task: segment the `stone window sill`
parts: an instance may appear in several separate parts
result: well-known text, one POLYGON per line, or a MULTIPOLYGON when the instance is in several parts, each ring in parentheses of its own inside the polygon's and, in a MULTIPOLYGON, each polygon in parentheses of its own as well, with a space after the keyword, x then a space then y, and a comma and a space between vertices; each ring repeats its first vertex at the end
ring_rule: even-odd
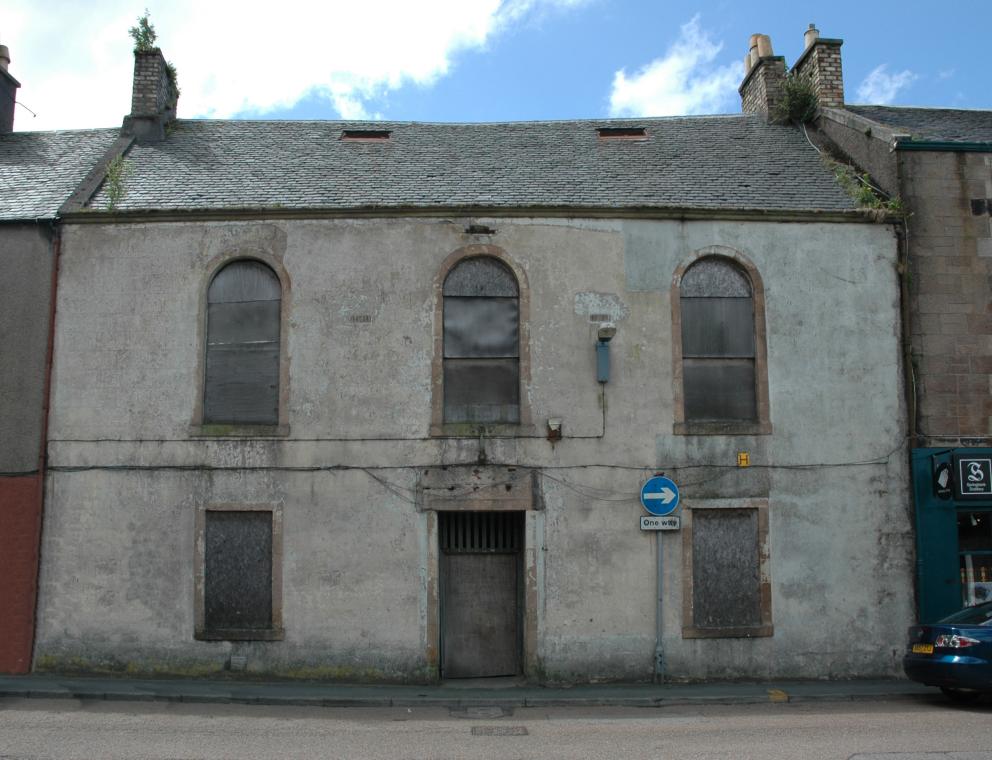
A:
POLYGON ((231 424, 212 424, 194 424, 190 426, 189 433, 190 437, 205 438, 281 438, 288 437, 290 433, 290 425, 253 425, 231 424))
POLYGON ((280 628, 267 629, 231 629, 197 630, 194 637, 198 640, 209 641, 247 641, 251 640, 266 641, 276 641, 284 639, 284 629, 280 628))
POLYGON ((481 437, 488 438, 523 438, 535 436, 536 432, 534 425, 530 424, 508 423, 454 423, 431 424, 430 437, 477 439, 481 437))
POLYGON ((711 628, 688 626, 683 627, 681 636, 685 639, 712 638, 749 638, 770 637, 774 635, 774 629, 772 625, 719 628, 711 628))
POLYGON ((712 436, 723 435, 727 436, 734 435, 770 435, 772 431, 771 422, 745 421, 732 421, 700 420, 688 422, 678 422, 673 425, 673 434, 678 435, 691 435, 712 436))

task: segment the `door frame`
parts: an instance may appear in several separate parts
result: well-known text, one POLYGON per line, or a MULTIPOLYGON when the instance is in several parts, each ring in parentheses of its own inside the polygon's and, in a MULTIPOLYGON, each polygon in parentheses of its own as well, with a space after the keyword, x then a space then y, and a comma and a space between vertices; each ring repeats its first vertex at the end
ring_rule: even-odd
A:
POLYGON ((422 533, 421 638, 426 666, 431 680, 437 682, 441 676, 441 641, 439 511, 523 511, 522 584, 522 602, 520 613, 523 676, 530 682, 538 682, 541 670, 538 649, 541 609, 539 600, 545 577, 544 546, 545 527, 543 506, 536 473, 528 468, 497 466, 450 466, 425 468, 418 478, 416 507, 421 516, 422 533))

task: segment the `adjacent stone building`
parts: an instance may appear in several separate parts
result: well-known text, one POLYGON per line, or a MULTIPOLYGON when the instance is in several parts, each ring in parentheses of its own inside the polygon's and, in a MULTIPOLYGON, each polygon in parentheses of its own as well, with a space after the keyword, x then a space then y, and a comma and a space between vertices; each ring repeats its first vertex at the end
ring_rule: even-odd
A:
POLYGON ((60 242, 57 218, 59 209, 114 142, 117 130, 96 130, 65 132, 12 132, 18 82, 8 73, 9 55, 6 45, 0 45, 0 673, 25 673, 31 664, 42 514, 45 440, 51 343, 53 298, 60 242))
MULTIPOLYGON (((903 300, 903 341, 916 513, 919 617, 934 621, 964 605, 992 598, 992 291, 992 111, 845 104, 839 39, 822 39, 811 25, 804 52, 791 70, 811 80, 820 106, 809 135, 830 155, 854 164, 876 188, 899 203, 903 300)), ((782 90, 767 97, 757 82, 781 83, 785 75, 784 59, 772 57, 770 42, 763 41, 759 56, 755 38, 751 39, 756 52, 748 58, 754 68, 742 89, 746 109, 771 114, 782 90)))
MULTIPOLYGON (((290 677, 409 681, 516 674, 537 681, 876 676, 897 673, 904 627, 912 620, 912 567, 896 228, 864 217, 798 130, 753 115, 493 124, 175 121, 160 131, 148 113, 113 149, 128 163, 116 181, 83 187, 63 209, 43 555, 34 666, 37 671, 206 674, 229 670, 290 677), (680 531, 641 530, 640 486, 662 471, 680 487, 680 531)), ((160 102, 163 126, 173 99, 160 93, 134 102, 160 102)), ((167 78, 142 76, 135 86, 169 87, 167 78)))

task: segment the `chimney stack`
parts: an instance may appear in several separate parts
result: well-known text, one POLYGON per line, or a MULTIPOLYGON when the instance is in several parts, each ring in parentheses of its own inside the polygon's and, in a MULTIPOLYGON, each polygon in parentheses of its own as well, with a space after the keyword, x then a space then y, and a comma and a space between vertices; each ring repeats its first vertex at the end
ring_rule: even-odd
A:
POLYGON ((159 47, 145 51, 135 51, 131 114, 124 119, 123 132, 136 138, 139 143, 159 142, 165 139, 165 127, 176 118, 176 109, 178 98, 178 89, 164 57, 159 47))
POLYGON ((821 38, 814 24, 810 24, 804 35, 805 49, 793 67, 792 72, 804 77, 811 82, 818 99, 820 107, 833 107, 840 108, 844 106, 844 91, 840 49, 843 43, 842 39, 833 39, 821 38))
POLYGON ((748 54, 745 58, 745 77, 739 89, 743 112, 760 114, 768 121, 773 121, 776 108, 782 97, 783 81, 786 73, 785 60, 783 56, 775 56, 769 35, 755 34, 750 37, 748 54))
POLYGON ((8 69, 10 61, 9 51, 7 45, 0 45, 0 135, 13 132, 14 112, 16 101, 16 93, 21 84, 9 74, 8 69))

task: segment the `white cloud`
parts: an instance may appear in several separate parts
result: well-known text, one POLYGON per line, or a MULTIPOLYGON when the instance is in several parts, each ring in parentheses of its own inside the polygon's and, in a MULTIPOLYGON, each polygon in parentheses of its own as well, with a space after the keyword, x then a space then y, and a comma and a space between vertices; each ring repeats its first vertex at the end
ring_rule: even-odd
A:
POLYGON ((11 47, 11 72, 22 84, 18 99, 39 114, 36 119, 19 107, 14 125, 18 130, 115 126, 130 109, 132 59, 127 31, 147 4, 164 55, 177 66, 182 93, 179 104, 179 116, 225 118, 246 110, 260 114, 291 105, 314 93, 327 98, 344 118, 368 118, 371 100, 407 83, 427 85, 450 72, 453 56, 461 51, 482 48, 503 29, 551 11, 572 8, 590 0, 378 0, 366 3, 361 0, 282 0, 275 5, 257 0, 138 0, 102 0, 98 3, 78 3, 67 0, 6 0, 0 14, 0 42, 11 47))
POLYGON ((870 72, 860 85, 858 89, 858 97, 862 102, 883 105, 893 103, 899 91, 910 85, 919 77, 908 69, 892 75, 886 72, 887 64, 881 64, 870 72))
POLYGON ((610 113, 614 116, 657 116, 719 112, 737 101, 737 88, 742 80, 743 68, 738 62, 717 66, 715 62, 724 45, 712 42, 706 31, 700 28, 698 14, 680 28, 679 38, 669 47, 664 56, 651 62, 629 77, 624 70, 616 71, 610 96, 610 113))

